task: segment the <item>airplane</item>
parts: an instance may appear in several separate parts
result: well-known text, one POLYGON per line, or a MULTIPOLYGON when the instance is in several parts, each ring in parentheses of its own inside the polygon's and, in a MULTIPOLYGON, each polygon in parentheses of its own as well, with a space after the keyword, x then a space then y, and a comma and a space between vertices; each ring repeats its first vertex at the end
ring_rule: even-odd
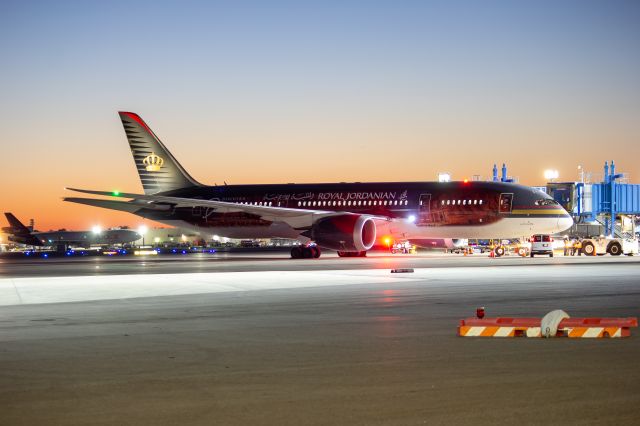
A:
POLYGON ((92 245, 105 245, 124 244, 133 242, 142 238, 140 234, 131 230, 122 229, 104 230, 99 232, 89 231, 68 231, 64 230, 44 232, 38 232, 24 225, 10 212, 4 212, 10 226, 1 229, 8 233, 8 240, 17 243, 29 246, 54 246, 64 249, 71 246, 75 246, 88 247, 92 245))
POLYGON ((112 197, 108 199, 65 197, 65 201, 127 212, 171 226, 238 239, 251 238, 286 238, 299 240, 303 245, 292 248, 291 258, 320 258, 321 248, 336 250, 339 256, 365 256, 367 251, 384 238, 400 240, 479 238, 486 239, 559 233, 573 225, 573 219, 559 204, 543 192, 515 183, 476 181, 428 182, 323 183, 302 184, 203 185, 190 176, 140 116, 132 112, 119 112, 142 186, 145 194, 66 188, 71 191, 98 196, 112 197))

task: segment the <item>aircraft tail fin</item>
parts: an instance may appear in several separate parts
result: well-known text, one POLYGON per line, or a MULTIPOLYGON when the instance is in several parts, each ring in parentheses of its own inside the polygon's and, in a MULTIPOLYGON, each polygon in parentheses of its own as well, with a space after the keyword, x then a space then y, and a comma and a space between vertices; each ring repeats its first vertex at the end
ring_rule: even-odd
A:
POLYGON ((41 242, 32 234, 32 230, 28 227, 21 223, 13 214, 9 212, 4 212, 5 216, 10 224, 10 227, 3 228, 3 231, 6 231, 9 235, 8 240, 15 242, 22 244, 33 245, 41 245, 41 242))
POLYGON ((11 233, 15 235, 31 235, 31 230, 19 221, 13 214, 9 212, 4 212, 5 216, 9 222, 11 233))
POLYGON ((145 194, 149 195, 184 188, 202 185, 190 176, 142 119, 139 115, 131 112, 119 112, 134 160, 145 194))

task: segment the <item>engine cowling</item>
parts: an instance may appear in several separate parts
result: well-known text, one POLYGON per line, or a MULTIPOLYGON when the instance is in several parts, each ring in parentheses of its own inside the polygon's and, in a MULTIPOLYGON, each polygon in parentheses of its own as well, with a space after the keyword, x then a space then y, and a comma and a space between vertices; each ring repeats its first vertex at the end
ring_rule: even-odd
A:
POLYGON ((331 249, 343 251, 365 251, 371 249, 376 240, 376 226, 372 217, 364 215, 350 214, 345 214, 319 219, 313 226, 311 230, 311 237, 319 246, 331 249))

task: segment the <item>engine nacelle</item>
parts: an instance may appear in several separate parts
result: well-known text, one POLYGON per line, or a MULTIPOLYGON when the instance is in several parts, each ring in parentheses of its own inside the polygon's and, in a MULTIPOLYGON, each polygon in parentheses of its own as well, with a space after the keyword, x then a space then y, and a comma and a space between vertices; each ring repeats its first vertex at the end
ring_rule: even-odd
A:
POLYGON ((376 240, 376 226, 372 217, 363 215, 351 214, 344 214, 323 218, 317 221, 313 226, 311 230, 311 237, 319 246, 331 249, 343 251, 365 251, 370 249, 374 244, 376 240))

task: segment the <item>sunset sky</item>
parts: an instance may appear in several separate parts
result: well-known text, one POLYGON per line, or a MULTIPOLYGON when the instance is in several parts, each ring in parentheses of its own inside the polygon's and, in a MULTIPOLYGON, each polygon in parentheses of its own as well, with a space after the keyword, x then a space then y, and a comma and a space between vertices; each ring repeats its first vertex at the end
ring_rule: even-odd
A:
POLYGON ((505 162, 522 184, 541 185, 545 168, 559 169, 561 180, 577 180, 577 165, 600 174, 604 160, 615 160, 620 171, 628 172, 635 183, 640 181, 640 1, 319 1, 315 2, 247 1, 209 2, 127 1, 5 1, 0 2, 0 207, 26 221, 35 217, 38 229, 89 229, 93 224, 138 226, 143 221, 132 215, 62 202, 66 187, 142 192, 117 111, 122 110, 138 112, 194 178, 204 183, 256 183, 435 180, 439 171, 449 171, 459 180, 477 174, 489 177, 493 164, 505 162))

